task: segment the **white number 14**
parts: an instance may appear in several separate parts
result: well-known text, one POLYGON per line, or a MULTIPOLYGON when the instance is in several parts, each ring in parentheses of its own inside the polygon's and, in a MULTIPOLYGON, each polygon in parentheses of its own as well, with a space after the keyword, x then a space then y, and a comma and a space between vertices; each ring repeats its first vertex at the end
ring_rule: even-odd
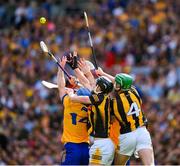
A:
POLYGON ((129 116, 135 114, 136 114, 136 117, 139 116, 140 108, 139 110, 138 106, 136 102, 133 102, 131 105, 131 106, 127 114, 129 116))

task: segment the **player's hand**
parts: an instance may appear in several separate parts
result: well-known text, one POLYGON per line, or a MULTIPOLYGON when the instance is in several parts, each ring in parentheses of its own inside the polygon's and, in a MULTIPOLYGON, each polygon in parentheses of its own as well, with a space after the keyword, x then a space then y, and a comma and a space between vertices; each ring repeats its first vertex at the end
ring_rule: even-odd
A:
POLYGON ((77 67, 78 69, 78 62, 77 55, 77 51, 74 51, 73 54, 72 62, 72 66, 71 66, 74 71, 77 67))
POLYGON ((60 62, 60 64, 62 67, 63 68, 64 68, 67 61, 67 57, 65 56, 63 56, 60 62))
POLYGON ((97 71, 96 69, 95 71, 96 75, 102 76, 104 73, 102 69, 103 68, 98 67, 97 71))
POLYGON ((75 50, 73 53, 69 53, 66 57, 67 57, 67 62, 74 71, 77 67, 78 69, 78 64, 77 53, 75 50))
POLYGON ((85 74, 89 72, 90 72, 90 68, 88 64, 87 66, 87 62, 86 64, 84 57, 83 59, 82 57, 78 63, 78 66, 81 71, 85 74))

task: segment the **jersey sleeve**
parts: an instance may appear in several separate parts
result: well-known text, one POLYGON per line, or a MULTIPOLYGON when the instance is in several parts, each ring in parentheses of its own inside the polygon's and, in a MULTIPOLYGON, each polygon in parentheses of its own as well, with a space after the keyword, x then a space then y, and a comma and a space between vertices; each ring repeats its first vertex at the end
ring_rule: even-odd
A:
POLYGON ((66 93, 62 98, 61 100, 63 104, 65 104, 68 97, 68 95, 66 93))
POLYGON ((100 105, 104 99, 104 95, 102 94, 91 94, 93 95, 89 96, 90 102, 91 100, 91 104, 96 105, 100 105))

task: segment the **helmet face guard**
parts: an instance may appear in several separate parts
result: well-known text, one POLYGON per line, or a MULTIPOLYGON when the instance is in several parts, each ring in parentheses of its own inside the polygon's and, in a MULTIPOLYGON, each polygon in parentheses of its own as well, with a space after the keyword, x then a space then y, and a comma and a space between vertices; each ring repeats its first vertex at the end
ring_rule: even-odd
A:
POLYGON ((133 79, 130 75, 123 73, 119 74, 118 73, 115 77, 115 83, 118 85, 120 85, 120 89, 125 90, 127 90, 131 88, 133 81, 133 79))
POLYGON ((111 92, 113 88, 113 82, 112 84, 111 80, 110 80, 106 77, 103 76, 99 77, 96 81, 96 87, 98 85, 103 93, 107 93, 107 94, 111 92))

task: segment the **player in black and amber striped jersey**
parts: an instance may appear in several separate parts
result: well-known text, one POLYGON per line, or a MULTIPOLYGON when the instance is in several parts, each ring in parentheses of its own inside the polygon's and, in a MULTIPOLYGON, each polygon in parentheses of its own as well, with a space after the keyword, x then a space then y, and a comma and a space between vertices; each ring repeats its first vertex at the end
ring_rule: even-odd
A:
POLYGON ((146 126, 147 121, 142 111, 142 101, 135 87, 132 86, 133 80, 131 76, 127 74, 122 73, 118 74, 114 77, 102 71, 102 69, 99 69, 98 72, 99 75, 103 75, 109 78, 114 84, 115 93, 115 97, 112 101, 112 106, 114 114, 119 122, 120 126, 119 144, 117 149, 116 151, 115 164, 120 165, 125 165, 128 160, 133 154, 133 153, 138 154, 142 161, 144 165, 154 165, 154 157, 151 139, 150 135, 145 126, 146 126))
MULTIPOLYGON (((115 99, 112 99, 113 105, 113 111, 120 124, 121 127, 120 132, 122 134, 133 131, 142 126, 144 126, 147 124, 147 120, 144 115, 141 108, 142 101, 138 93, 135 88, 136 87, 131 86, 131 87, 128 91, 124 91, 118 92, 120 91, 115 91, 115 99)), ((128 82, 127 83, 128 85, 128 82)))
POLYGON ((119 141, 119 146, 117 150, 117 153, 116 164, 124 165, 132 154, 134 153, 138 153, 138 154, 142 160, 143 164, 152 165, 154 164, 154 160, 153 151, 150 135, 145 126, 146 126, 147 121, 142 110, 142 101, 136 89, 132 86, 133 80, 131 76, 127 74, 121 73, 122 74, 117 74, 115 77, 114 90, 115 88, 115 98, 111 101, 113 101, 113 111, 115 115, 118 120, 121 127, 120 132, 119 141))
POLYGON ((90 151, 90 156, 89 163, 93 165, 95 164, 106 165, 111 165, 112 162, 114 157, 114 152, 115 148, 113 143, 111 139, 109 138, 110 120, 110 98, 108 94, 112 91, 113 87, 113 84, 108 78, 104 77, 99 77, 96 81, 96 86, 90 97, 86 96, 78 96, 73 94, 69 94, 70 98, 73 102, 77 102, 87 104, 92 104, 92 109, 89 113, 89 119, 91 126, 89 131, 90 135, 94 137, 94 144, 91 146, 90 151))
POLYGON ((91 96, 89 98, 91 102, 92 106, 92 111, 89 112, 89 120, 91 125, 89 130, 89 134, 94 137, 105 138, 106 138, 109 136, 110 120, 110 98, 108 95, 104 95, 103 93, 96 94, 94 91, 91 96))

